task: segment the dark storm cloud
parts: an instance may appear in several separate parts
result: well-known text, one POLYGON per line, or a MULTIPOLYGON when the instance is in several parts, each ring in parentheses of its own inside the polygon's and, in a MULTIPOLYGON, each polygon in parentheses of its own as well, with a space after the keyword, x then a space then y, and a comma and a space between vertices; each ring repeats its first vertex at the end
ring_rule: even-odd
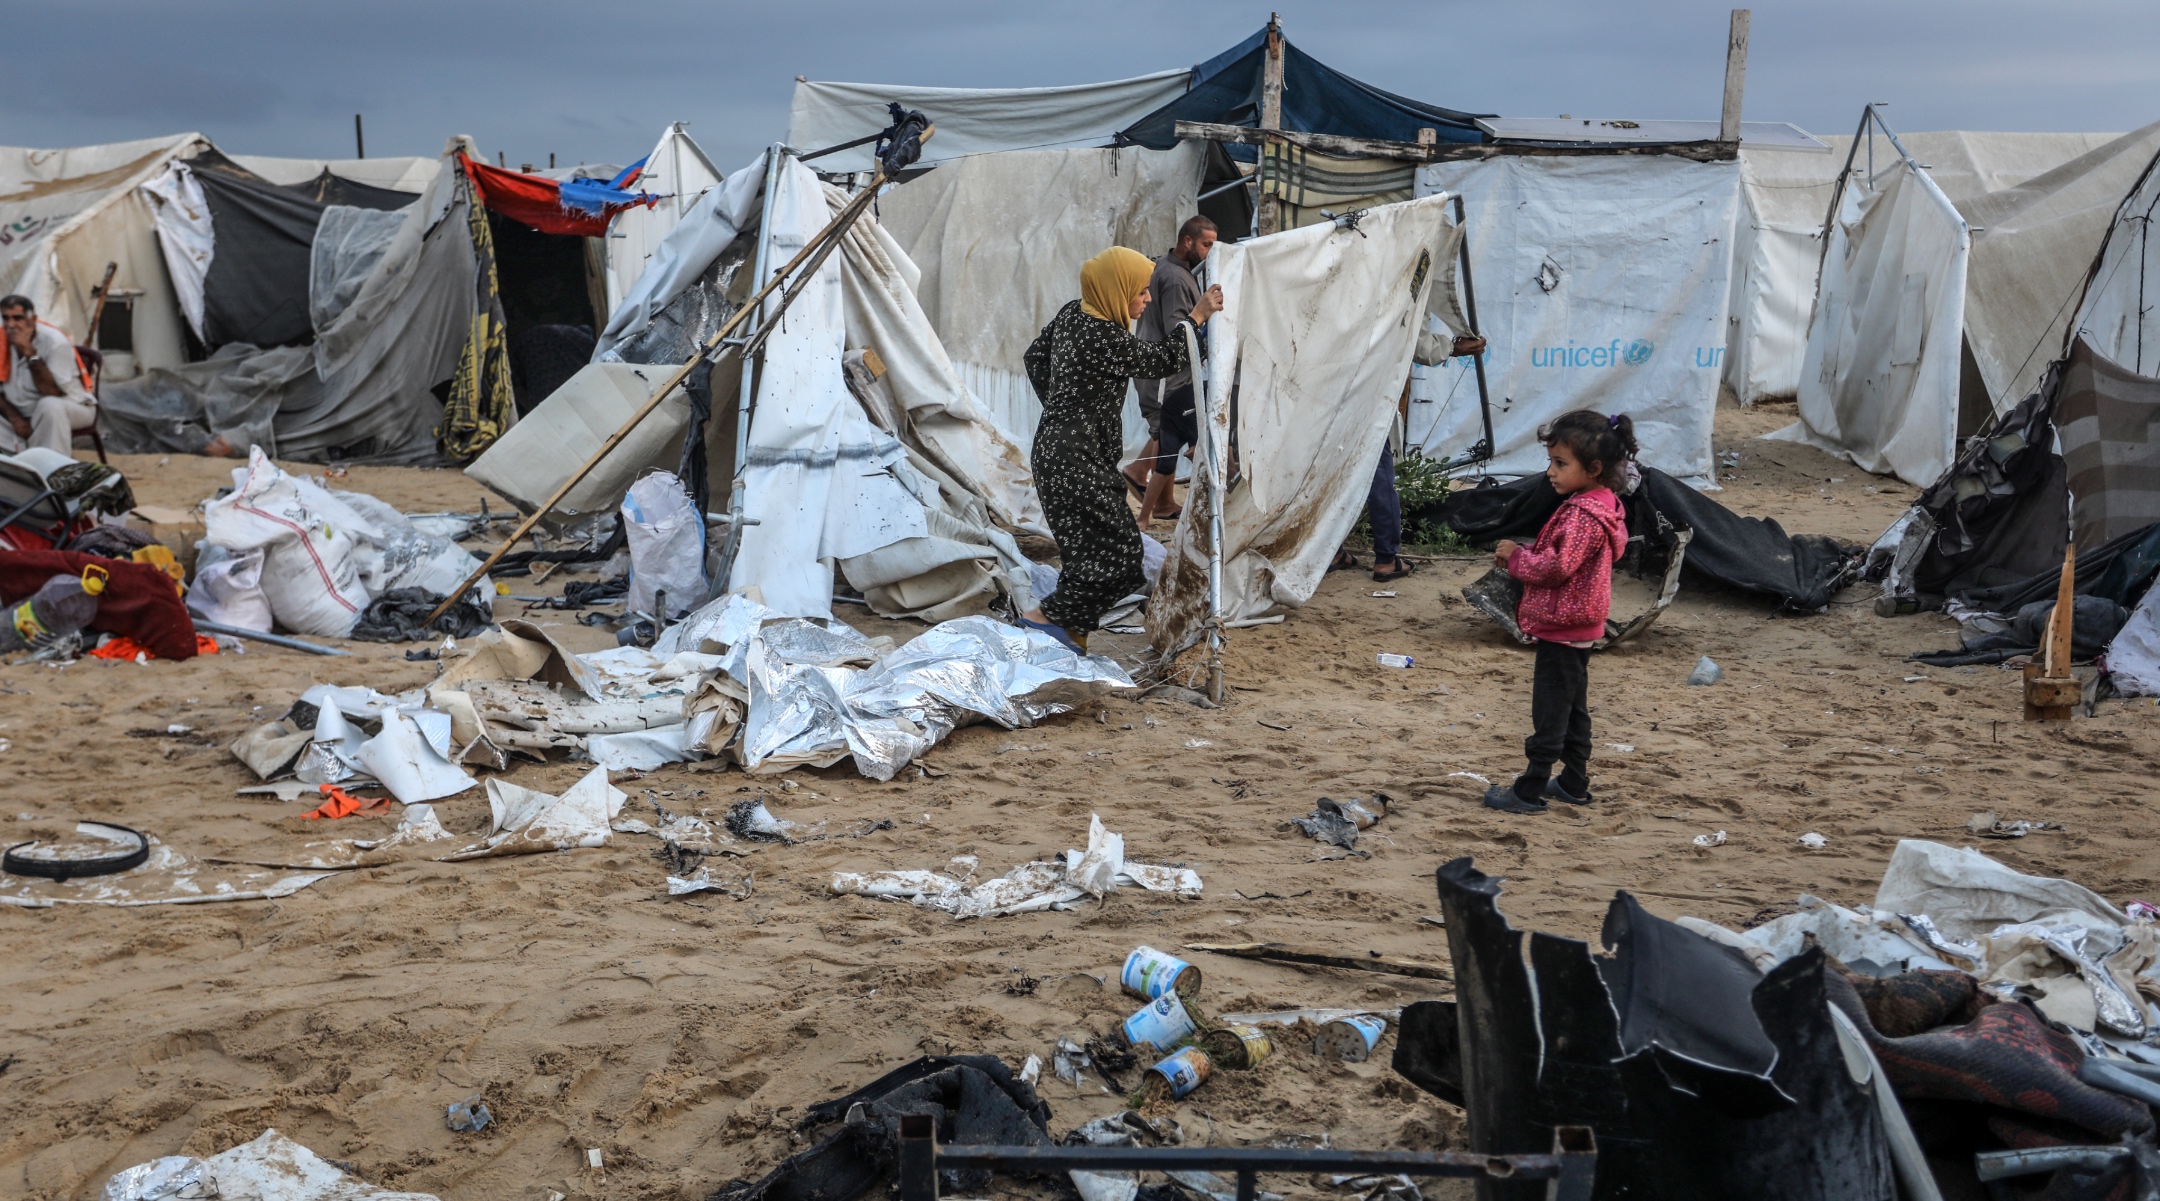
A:
MULTIPOLYGON (((1263 25, 1267 6, 1224 3, 1023 5, 1004 0, 929 0, 903 7, 846 0, 745 3, 393 0, 335 7, 278 0, 213 0, 184 7, 127 0, 72 0, 16 13, 5 143, 60 146, 201 130, 232 152, 332 157, 351 153, 351 113, 364 111, 372 154, 434 154, 456 132, 516 162, 629 161, 646 151, 666 122, 682 118, 723 167, 740 163, 784 133, 794 75, 954 86, 1018 86, 1092 81, 1193 64, 1263 25)), ((2149 0, 1830 0, 1756 4, 1746 109, 1750 119, 1789 120, 1818 133, 1849 130, 1863 102, 1885 101, 1899 129, 2129 130, 2160 116, 2160 7, 2149 0)), ((1715 117, 1720 89, 1727 4, 1679 0, 1560 0, 1517 4, 1275 0, 1293 41, 1335 67, 1393 91, 1455 108, 1534 116, 1715 117)))

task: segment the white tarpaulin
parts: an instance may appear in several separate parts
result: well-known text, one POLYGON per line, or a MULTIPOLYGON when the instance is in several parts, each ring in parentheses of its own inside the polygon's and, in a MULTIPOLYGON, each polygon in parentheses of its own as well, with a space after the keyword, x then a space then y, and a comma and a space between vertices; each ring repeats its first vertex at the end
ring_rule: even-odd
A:
MULTIPOLYGON (((1326 223, 1216 248, 1212 262, 1227 306, 1210 321, 1208 414, 1214 446, 1235 445, 1237 472, 1224 500, 1221 616, 1231 621, 1309 599, 1360 511, 1395 414, 1432 288, 1453 248, 1450 199, 1445 194, 1369 209, 1354 231, 1326 223), (1225 403, 1234 380, 1239 391, 1236 430, 1225 403)), ((1148 634, 1157 648, 1171 654, 1195 640, 1208 613, 1209 511, 1214 502, 1214 466, 1195 471, 1193 488, 1148 610, 1148 634)))
MULTIPOLYGON (((1107 145, 1113 134, 1185 93, 1193 71, 1180 68, 1127 79, 1079 85, 1007 89, 966 89, 798 80, 794 92, 787 143, 805 154, 876 133, 890 125, 889 101, 924 113, 936 124, 936 134, 924 148, 923 167, 993 152, 1107 145)), ((871 143, 815 159, 817 169, 829 172, 867 171, 874 168, 871 143)))
POLYGON ((1892 474, 1921 487, 1933 483, 1949 467, 1955 451, 1966 274, 1973 239, 1954 205, 1917 165, 1902 159, 1878 173, 1879 188, 1870 189, 1856 176, 1840 199, 1809 334, 1799 390, 1799 422, 1767 437, 1812 444, 1877 474, 1892 474))
MULTIPOLYGON (((1479 321, 1489 345, 1486 360, 1496 447, 1489 470, 1502 475, 1536 474, 1546 466, 1538 429, 1570 410, 1631 414, 1645 464, 1699 485, 1709 480, 1713 416, 1722 364, 1739 170, 1735 162, 1704 163, 1662 156, 1588 157, 1512 157, 1426 165, 1417 172, 1418 193, 1462 192, 1479 321)), ((1443 459, 1466 452, 1483 434, 1471 359, 1455 359, 1444 367, 1418 370, 1408 440, 1443 459)))
MULTIPOLYGON (((1134 148, 1043 151, 983 155, 954 162, 898 187, 880 201, 880 221, 921 271, 917 297, 963 381, 993 420, 1023 446, 1030 444, 1041 411, 1021 361, 1027 347, 1062 306, 1078 296, 1080 265, 1115 244, 1156 258, 1170 250, 1180 223, 1193 214, 1203 166, 1203 146, 1189 142, 1165 152, 1134 148)), ((942 145, 946 128, 941 124, 933 144, 942 145)))
POLYGON ((619 306, 645 271, 665 237, 704 195, 723 181, 723 175, 686 131, 679 121, 667 129, 645 161, 645 166, 629 186, 631 190, 661 197, 654 206, 634 205, 620 211, 610 224, 606 238, 606 300, 611 314, 619 306))
POLYGON ((2142 174, 2115 208, 2113 230, 2100 254, 2077 317, 2077 332, 2103 357, 2141 376, 2160 376, 2160 306, 2153 303, 2149 288, 2160 279, 2160 246, 2148 234, 2150 223, 2160 211, 2160 170, 2153 169, 2160 157, 2149 157, 2142 174))

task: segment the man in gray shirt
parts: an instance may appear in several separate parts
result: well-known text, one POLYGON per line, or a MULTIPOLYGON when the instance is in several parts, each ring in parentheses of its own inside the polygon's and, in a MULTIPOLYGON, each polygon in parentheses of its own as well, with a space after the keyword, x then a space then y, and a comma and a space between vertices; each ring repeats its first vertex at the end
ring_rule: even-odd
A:
MULTIPOLYGON (((1141 409, 1153 437, 1137 461, 1125 473, 1128 482, 1143 496, 1138 520, 1143 529, 1156 517, 1173 518, 1182 511, 1172 506, 1177 455, 1197 440, 1193 375, 1190 369, 1168 379, 1135 381, 1141 409)), ((1195 215, 1182 224, 1174 249, 1157 260, 1149 285, 1152 301, 1135 325, 1134 334, 1144 341, 1161 342, 1173 335, 1177 323, 1194 309, 1203 290, 1195 275, 1217 240, 1217 227, 1208 217, 1195 215)))

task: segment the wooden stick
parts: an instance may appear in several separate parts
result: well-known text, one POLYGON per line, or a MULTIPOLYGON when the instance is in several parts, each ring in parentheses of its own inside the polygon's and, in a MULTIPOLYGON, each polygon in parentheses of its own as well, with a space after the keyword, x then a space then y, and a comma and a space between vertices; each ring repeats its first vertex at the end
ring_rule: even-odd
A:
POLYGON ((2058 584, 2058 594, 2039 648, 2024 670, 2024 719, 2030 721, 2068 721, 2074 716, 2075 707, 2082 698, 2082 686, 2072 673, 2072 635, 2074 623, 2074 577, 2075 545, 2068 545, 2058 584))
POLYGON ((1741 135, 1741 119, 1751 14, 1751 9, 1731 9, 1728 46, 1721 112, 1719 142, 1737 146, 1741 135))
POLYGON ((117 271, 117 261, 110 261, 104 272, 101 282, 93 291, 96 301, 90 316, 89 327, 82 344, 101 350, 99 335, 102 315, 105 308, 111 285, 117 271))
POLYGON ((2045 676, 2052 678, 2069 677, 2072 658, 2072 636, 2074 620, 2074 579, 2075 543, 2066 546, 2066 554, 2059 578, 2057 599, 2049 621, 2045 676))
POLYGON ((1242 943, 1238 944, 1184 944, 1184 949, 1238 957, 1452 981, 1452 970, 1443 966, 1368 954, 1364 956, 1341 953, 1323 948, 1274 943, 1242 943))
MULTIPOLYGON (((768 295, 800 265, 814 256, 821 264, 824 256, 820 252, 838 240, 874 199, 886 178, 882 166, 869 186, 862 191, 766 283, 667 380, 639 410, 615 431, 591 457, 544 501, 481 566, 443 600, 421 625, 431 624, 493 568, 528 533, 686 379, 700 360, 720 349, 743 323, 756 313, 768 295)), ((789 300, 800 288, 788 292, 789 300)))

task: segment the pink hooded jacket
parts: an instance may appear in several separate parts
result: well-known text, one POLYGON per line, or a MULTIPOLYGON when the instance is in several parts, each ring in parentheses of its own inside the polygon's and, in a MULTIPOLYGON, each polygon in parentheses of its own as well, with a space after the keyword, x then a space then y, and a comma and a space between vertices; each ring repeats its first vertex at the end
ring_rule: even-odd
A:
POLYGON ((1611 569, 1628 542, 1624 513, 1618 497, 1608 488, 1596 487, 1569 496, 1544 525, 1533 545, 1517 549, 1506 566, 1509 574, 1526 585, 1517 620, 1525 634, 1552 642, 1588 642, 1603 637, 1611 603, 1611 569))

